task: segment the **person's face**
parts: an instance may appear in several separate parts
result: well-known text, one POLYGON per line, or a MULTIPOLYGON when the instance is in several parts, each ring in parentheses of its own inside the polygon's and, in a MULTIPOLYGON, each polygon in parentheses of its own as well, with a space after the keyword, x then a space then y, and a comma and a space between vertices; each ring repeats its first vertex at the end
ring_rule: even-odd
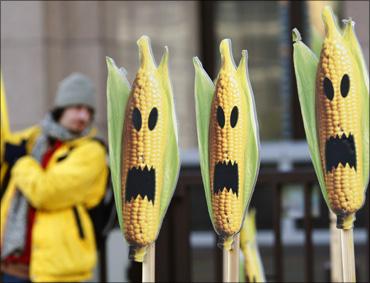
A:
POLYGON ((66 108, 63 113, 59 121, 59 122, 63 127, 72 132, 77 134, 82 132, 91 122, 92 118, 92 114, 91 110, 87 107, 82 105, 74 105, 76 106, 71 106, 66 108))

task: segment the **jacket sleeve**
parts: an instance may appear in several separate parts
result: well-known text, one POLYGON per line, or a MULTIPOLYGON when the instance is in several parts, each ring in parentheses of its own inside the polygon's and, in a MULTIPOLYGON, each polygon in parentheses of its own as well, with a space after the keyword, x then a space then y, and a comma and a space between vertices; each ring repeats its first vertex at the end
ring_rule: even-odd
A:
POLYGON ((105 151, 103 147, 96 142, 91 142, 74 149, 65 160, 56 163, 44 170, 35 159, 29 156, 23 157, 16 163, 12 173, 12 176, 16 185, 35 208, 41 209, 52 210, 60 209, 87 202, 86 198, 91 197, 97 200, 103 196, 105 189, 105 181, 101 179, 106 177, 106 168, 105 151))
POLYGON ((41 129, 37 126, 35 126, 21 131, 16 132, 8 133, 5 137, 1 136, 0 155, 0 196, 4 193, 8 185, 9 181, 10 174, 12 167, 17 160, 30 152, 37 137, 41 129))
POLYGON ((27 143, 26 148, 27 151, 30 151, 36 138, 40 131, 40 129, 38 126, 34 126, 20 131, 9 133, 5 136, 1 136, 1 141, 0 164, 2 165, 7 163, 7 160, 5 160, 5 155, 7 154, 6 149, 7 145, 15 146, 20 145, 20 144, 25 142, 27 143))

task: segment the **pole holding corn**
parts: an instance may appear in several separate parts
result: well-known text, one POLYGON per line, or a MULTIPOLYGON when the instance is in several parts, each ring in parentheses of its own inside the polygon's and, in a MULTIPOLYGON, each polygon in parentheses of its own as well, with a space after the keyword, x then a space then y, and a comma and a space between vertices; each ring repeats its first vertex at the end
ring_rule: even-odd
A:
POLYGON ((356 211, 360 209, 364 204, 369 175, 369 86, 368 75, 361 49, 354 31, 354 22, 350 19, 343 21, 345 25, 343 32, 338 28, 333 13, 329 7, 325 7, 322 14, 326 32, 319 60, 307 46, 303 44, 297 30, 293 30, 294 44, 294 63, 299 97, 306 135, 313 163, 323 195, 330 209, 337 215, 337 228, 341 229, 342 278, 344 282, 356 282, 353 240, 353 226, 356 211))
POLYGON ((258 126, 251 85, 249 81, 247 67, 247 52, 243 50, 240 65, 236 68, 232 54, 230 39, 223 39, 220 44, 221 62, 221 68, 214 84, 205 71, 197 57, 193 59, 195 70, 195 95, 198 141, 201 170, 209 214, 214 228, 219 237, 218 246, 223 249, 224 261, 224 281, 228 282, 237 281, 239 270, 239 234, 247 208, 249 204, 255 184, 260 163, 258 126))
POLYGON ((330 264, 331 282, 334 283, 341 282, 342 278, 342 272, 341 251, 341 243, 340 239, 341 229, 338 229, 336 225, 336 215, 330 210, 329 209, 330 227, 330 264))
POLYGON ((160 65, 156 66, 151 50, 150 41, 147 36, 142 36, 137 42, 139 48, 140 66, 131 88, 126 78, 126 73, 123 69, 119 69, 111 58, 107 57, 108 73, 107 89, 108 129, 111 172, 116 206, 120 227, 130 247, 129 257, 135 261, 143 263, 143 281, 151 282, 155 280, 154 266, 155 250, 154 244, 159 232, 163 220, 176 186, 179 169, 179 157, 177 129, 172 91, 168 69, 168 48, 166 47, 160 65))

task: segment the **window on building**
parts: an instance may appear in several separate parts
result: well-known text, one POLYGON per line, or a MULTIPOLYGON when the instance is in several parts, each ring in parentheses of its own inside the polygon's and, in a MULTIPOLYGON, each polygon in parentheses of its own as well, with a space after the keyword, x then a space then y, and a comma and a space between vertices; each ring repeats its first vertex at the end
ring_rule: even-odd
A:
POLYGON ((292 62, 292 48, 291 31, 295 26, 299 29, 306 43, 318 44, 318 37, 323 30, 318 29, 314 31, 309 28, 313 25, 317 26, 322 25, 321 17, 317 18, 317 14, 321 15, 321 9, 326 4, 330 4, 338 12, 340 4, 336 2, 328 3, 324 1, 315 2, 277 1, 220 1, 210 2, 206 1, 201 3, 200 16, 202 28, 201 36, 202 52, 202 60, 207 71, 215 77, 220 64, 219 45, 220 41, 225 38, 231 38, 234 57, 237 64, 240 60, 242 49, 248 49, 248 62, 250 77, 255 99, 259 123, 261 140, 266 141, 300 139, 304 139, 305 137, 296 88, 294 72, 292 62))

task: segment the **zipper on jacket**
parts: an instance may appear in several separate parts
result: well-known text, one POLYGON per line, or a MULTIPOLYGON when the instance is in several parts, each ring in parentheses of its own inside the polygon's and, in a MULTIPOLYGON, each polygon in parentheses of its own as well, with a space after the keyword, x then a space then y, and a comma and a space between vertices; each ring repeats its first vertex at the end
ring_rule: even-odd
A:
POLYGON ((86 238, 85 237, 82 225, 80 216, 78 210, 76 206, 74 206, 73 209, 74 216, 75 218, 79 233, 80 238, 82 239, 86 238))

